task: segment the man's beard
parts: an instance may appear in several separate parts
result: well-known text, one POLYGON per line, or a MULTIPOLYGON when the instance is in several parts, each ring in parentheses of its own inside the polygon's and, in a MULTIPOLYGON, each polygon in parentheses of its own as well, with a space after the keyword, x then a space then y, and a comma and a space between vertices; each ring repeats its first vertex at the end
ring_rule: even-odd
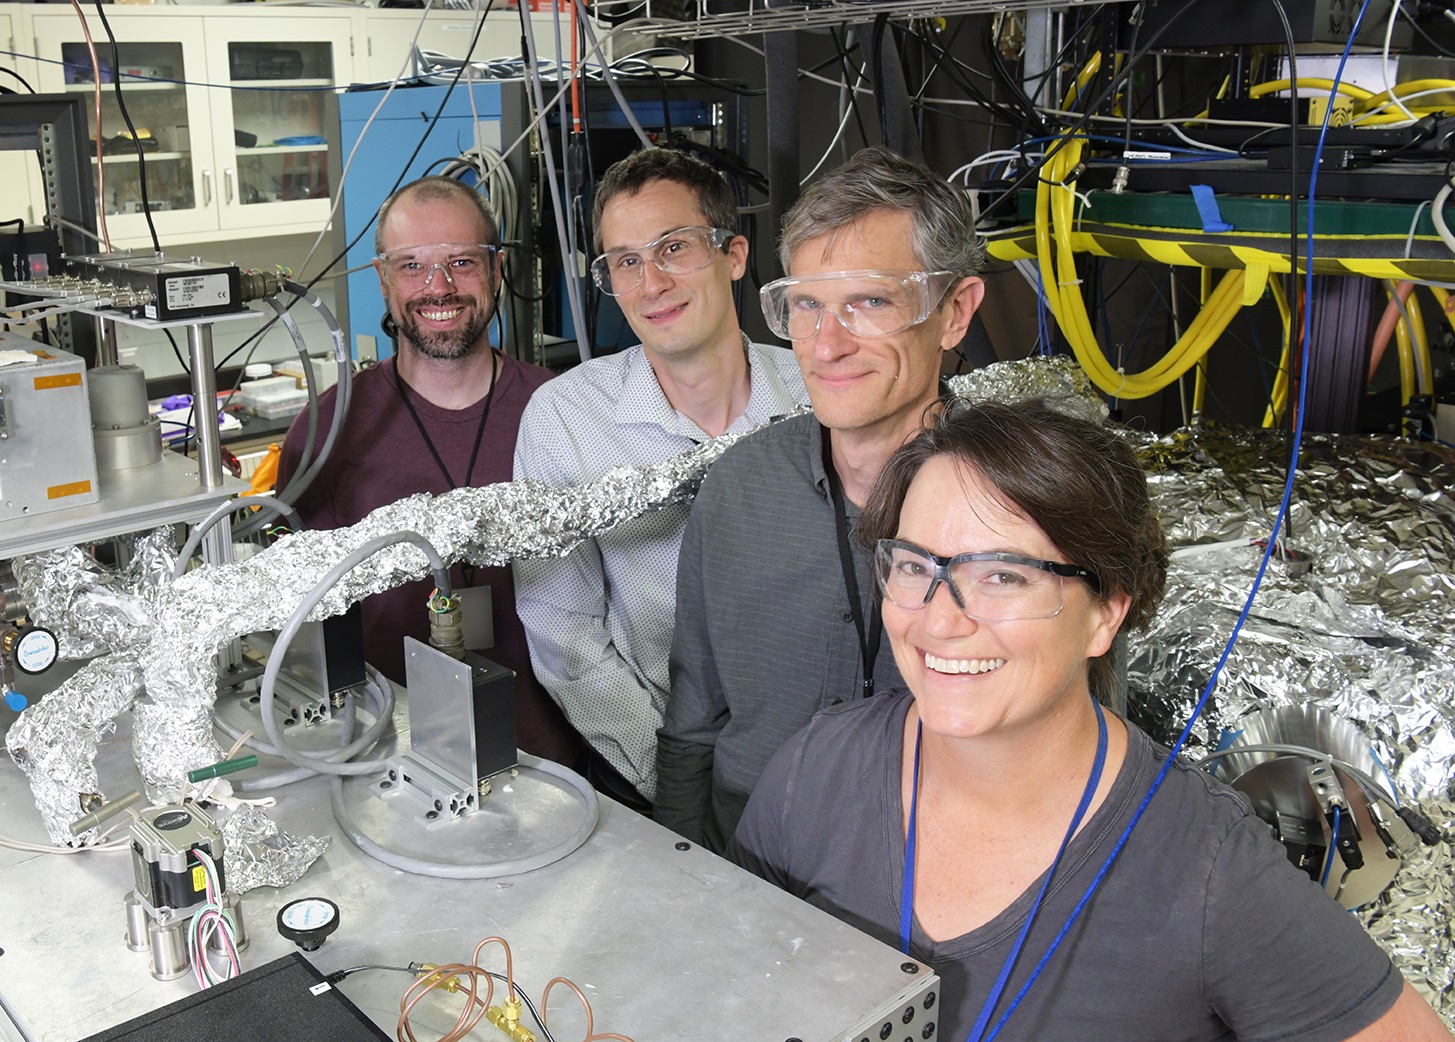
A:
POLYGON ((426 302, 420 301, 411 302, 405 309, 401 320, 398 324, 400 339, 407 339, 423 356, 441 360, 457 360, 468 356, 484 343, 490 320, 489 314, 470 298, 454 296, 426 302), (422 329, 416 317, 417 310, 447 310, 457 305, 466 311, 466 324, 451 330, 422 329))

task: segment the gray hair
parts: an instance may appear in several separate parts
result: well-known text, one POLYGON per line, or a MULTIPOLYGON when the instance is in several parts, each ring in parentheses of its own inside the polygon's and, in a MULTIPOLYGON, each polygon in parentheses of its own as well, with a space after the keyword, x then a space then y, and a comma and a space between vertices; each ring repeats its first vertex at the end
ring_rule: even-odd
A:
POLYGON ((978 274, 985 261, 985 245, 975 231, 975 220, 968 196, 922 165, 880 147, 865 148, 809 187, 785 216, 780 236, 779 259, 785 273, 789 272, 791 256, 808 241, 849 226, 876 209, 910 211, 913 220, 912 245, 916 255, 927 271, 951 271, 962 277, 978 274))
POLYGON ((466 200, 477 208, 486 225, 487 232, 485 241, 489 245, 500 246, 499 227, 486 199, 475 189, 450 177, 432 175, 420 178, 401 187, 391 194, 378 211, 375 228, 374 245, 376 254, 383 253, 383 238, 386 221, 394 205, 404 197, 409 196, 419 200, 444 199, 457 199, 466 200))

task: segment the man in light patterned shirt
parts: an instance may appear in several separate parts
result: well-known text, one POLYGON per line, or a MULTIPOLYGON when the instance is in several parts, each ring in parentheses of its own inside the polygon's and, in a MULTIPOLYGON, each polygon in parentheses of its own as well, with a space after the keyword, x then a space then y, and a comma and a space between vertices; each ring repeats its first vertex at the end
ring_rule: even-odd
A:
MULTIPOLYGON (((515 454, 514 475, 564 486, 593 481, 615 466, 659 463, 719 434, 748 430, 808 402, 793 352, 750 343, 739 327, 731 287, 747 268, 748 241, 738 233, 733 190, 714 169, 684 153, 647 148, 613 165, 600 182, 595 199, 593 279, 602 291, 615 297, 641 344, 620 353, 591 360, 537 389, 522 418, 515 454)), ((515 563, 516 606, 526 631, 535 673, 590 746, 590 778, 598 788, 645 813, 655 795, 656 736, 667 698, 677 559, 688 508, 684 505, 646 514, 582 545, 563 559, 515 563)))

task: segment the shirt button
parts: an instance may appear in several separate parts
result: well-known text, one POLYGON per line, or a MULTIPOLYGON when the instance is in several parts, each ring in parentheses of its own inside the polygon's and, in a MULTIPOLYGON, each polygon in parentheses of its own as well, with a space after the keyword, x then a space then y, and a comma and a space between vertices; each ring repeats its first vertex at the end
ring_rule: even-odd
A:
POLYGON ((853 621, 853 615, 851 611, 845 611, 842 615, 842 622, 848 623, 853 621))
POLYGON ((841 698, 835 697, 830 700, 829 705, 834 706, 842 704, 843 700, 841 698))

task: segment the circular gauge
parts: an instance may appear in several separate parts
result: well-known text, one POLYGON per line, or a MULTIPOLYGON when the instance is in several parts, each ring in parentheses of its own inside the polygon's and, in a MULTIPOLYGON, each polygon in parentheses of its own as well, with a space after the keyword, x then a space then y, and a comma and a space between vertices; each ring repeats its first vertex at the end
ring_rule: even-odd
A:
POLYGON ((320 947, 328 936, 337 929, 339 922, 339 908, 333 901, 319 897, 311 897, 292 901, 281 908, 277 917, 277 929, 281 936, 293 941, 306 951, 313 951, 320 947))
POLYGON ((48 629, 36 626, 27 628, 20 633, 14 644, 13 650, 16 667, 23 673, 33 675, 43 673, 54 664, 58 657, 58 642, 56 636, 48 629))

